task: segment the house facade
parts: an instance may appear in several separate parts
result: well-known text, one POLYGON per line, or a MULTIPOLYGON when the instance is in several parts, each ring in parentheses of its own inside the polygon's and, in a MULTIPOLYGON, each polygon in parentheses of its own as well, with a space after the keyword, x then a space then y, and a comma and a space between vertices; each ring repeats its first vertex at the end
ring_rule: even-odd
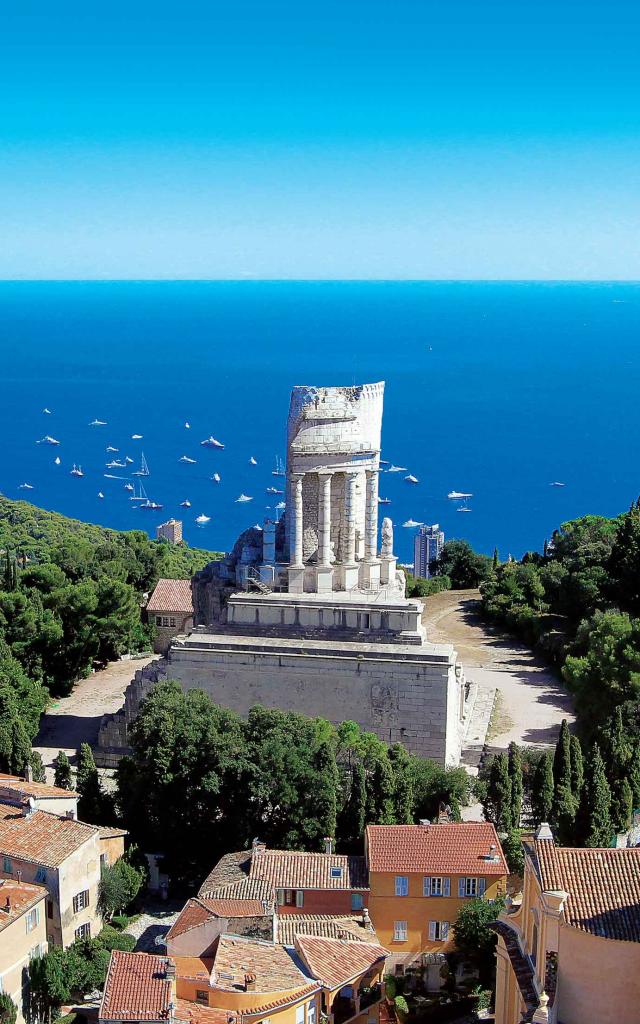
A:
POLYGON ((0 991, 10 996, 18 1008, 17 1024, 23 1024, 26 1014, 25 998, 28 992, 28 971, 30 960, 47 952, 46 915, 47 891, 41 886, 11 879, 1 879, 0 884, 0 991))
POLYGON ((427 966, 434 975, 427 980, 431 987, 439 987, 438 954, 451 952, 455 946, 454 926, 460 908, 473 898, 494 899, 505 894, 508 869, 494 826, 489 823, 446 823, 437 824, 403 825, 369 825, 366 830, 365 845, 370 887, 369 912, 373 926, 381 944, 389 950, 389 968, 397 974, 409 968, 427 966))
POLYGON ((156 653, 165 654, 176 636, 190 632, 193 627, 193 605, 190 580, 177 580, 160 578, 147 602, 146 609, 148 621, 156 626, 157 633, 153 648, 156 653))
POLYGON ((584 1024, 591 1021, 601 1024, 637 1024, 640 1014, 640 848, 605 849, 577 849, 556 847, 549 825, 542 825, 531 842, 525 845, 525 867, 522 897, 501 914, 494 927, 498 935, 497 949, 496 1024, 520 1024, 521 1020, 545 1024, 584 1024))

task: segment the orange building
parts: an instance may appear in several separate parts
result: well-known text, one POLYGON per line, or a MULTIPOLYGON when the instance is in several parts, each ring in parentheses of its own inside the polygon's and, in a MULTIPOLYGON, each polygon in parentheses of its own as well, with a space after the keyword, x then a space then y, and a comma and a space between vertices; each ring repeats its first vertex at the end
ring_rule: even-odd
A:
POLYGON ((396 973, 403 973, 407 967, 428 966, 430 973, 426 983, 431 987, 440 987, 438 957, 427 955, 451 952, 455 945, 454 926, 459 909, 472 898, 493 899, 506 893, 507 865, 494 826, 489 823, 447 823, 437 824, 403 825, 369 825, 366 830, 365 847, 370 886, 369 909, 371 920, 380 941, 390 952, 389 964, 396 973))
POLYGON ((496 1024, 518 1024, 522 1021, 532 1021, 536 1024, 636 1024, 640 1019, 640 848, 580 849, 556 847, 548 825, 541 825, 533 841, 525 845, 525 870, 522 896, 503 913, 494 927, 498 934, 497 957, 496 1024))

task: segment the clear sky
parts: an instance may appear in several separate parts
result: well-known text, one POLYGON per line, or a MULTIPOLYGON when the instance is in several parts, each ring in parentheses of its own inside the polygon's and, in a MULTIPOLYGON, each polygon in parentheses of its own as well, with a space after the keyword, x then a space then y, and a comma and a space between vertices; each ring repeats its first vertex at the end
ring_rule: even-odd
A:
POLYGON ((0 278, 640 278, 640 3, 568 0, 323 0, 319 3, 258 0, 59 2, 24 0, 2 6, 0 25, 0 278))

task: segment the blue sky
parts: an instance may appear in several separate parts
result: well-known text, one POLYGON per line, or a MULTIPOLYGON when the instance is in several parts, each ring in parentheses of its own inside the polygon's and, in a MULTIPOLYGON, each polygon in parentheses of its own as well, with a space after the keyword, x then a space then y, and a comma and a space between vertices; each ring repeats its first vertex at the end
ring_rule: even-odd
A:
POLYGON ((22 0, 0 14, 0 278, 430 278, 639 279, 640 275, 640 4, 622 3, 430 0, 325 0, 321 3, 113 1, 108 4, 22 0))

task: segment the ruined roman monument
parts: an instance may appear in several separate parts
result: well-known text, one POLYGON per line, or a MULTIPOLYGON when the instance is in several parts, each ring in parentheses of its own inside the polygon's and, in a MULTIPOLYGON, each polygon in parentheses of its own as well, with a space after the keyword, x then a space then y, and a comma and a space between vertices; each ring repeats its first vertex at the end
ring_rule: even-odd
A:
POLYGON ((405 598, 405 577, 396 565, 391 519, 384 519, 379 530, 378 488, 384 383, 352 387, 294 387, 287 421, 286 514, 245 531, 223 561, 213 562, 193 578, 194 629, 188 636, 176 638, 166 657, 139 672, 127 691, 124 711, 105 720, 100 731, 101 761, 108 763, 126 748, 126 725, 135 716, 140 700, 159 677, 177 679, 184 688, 203 688, 216 702, 246 714, 255 703, 324 717, 336 722, 351 719, 389 743, 401 742, 411 751, 449 765, 458 764, 468 704, 464 676, 452 646, 429 644, 421 620, 422 602, 405 598))

